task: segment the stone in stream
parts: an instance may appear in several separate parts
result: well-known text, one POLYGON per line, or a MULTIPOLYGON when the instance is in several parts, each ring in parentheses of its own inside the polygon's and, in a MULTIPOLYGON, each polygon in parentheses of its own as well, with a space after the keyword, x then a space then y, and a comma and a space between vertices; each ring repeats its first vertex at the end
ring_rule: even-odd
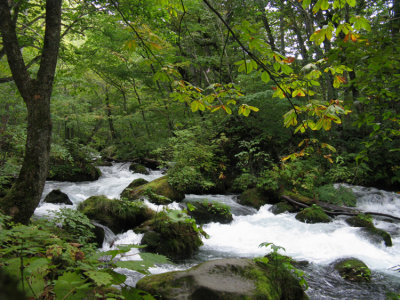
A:
POLYGON ((296 208, 292 205, 286 202, 282 202, 284 201, 277 203, 270 207, 269 211, 276 215, 279 214, 286 212, 290 212, 291 213, 296 212, 296 208))
POLYGON ((391 237, 389 233, 381 229, 375 227, 372 221, 372 217, 369 215, 360 214, 349 218, 345 220, 350 226, 355 227, 361 227, 362 229, 362 233, 368 238, 372 241, 378 244, 382 242, 384 242, 387 247, 391 247, 392 245, 392 241, 391 237))
POLYGON ((109 199, 104 196, 92 196, 79 204, 78 209, 88 217, 88 218, 108 227, 115 233, 120 233, 135 228, 147 220, 154 216, 154 212, 139 201, 133 201, 133 202, 114 199, 109 199))
POLYGON ((334 267, 339 273, 342 278, 349 281, 357 282, 370 281, 371 275, 371 271, 364 262, 355 258, 349 258, 343 259, 338 261, 334 263, 334 267))
MULTIPOLYGON (((136 200, 142 197, 146 196, 147 191, 151 190, 152 193, 163 196, 173 201, 179 202, 183 200, 185 196, 184 193, 182 193, 173 188, 168 182, 168 176, 164 176, 145 184, 139 186, 135 186, 129 185, 121 194, 121 198, 126 198, 129 200, 136 200)), ((149 199, 150 201, 153 199, 149 199)))
POLYGON ((212 222, 216 222, 224 224, 230 223, 233 219, 229 206, 216 202, 206 200, 188 203, 187 202, 188 214, 195 219, 198 224, 203 224, 212 222))
POLYGON ((155 275, 145 277, 138 282, 136 287, 159 297, 165 300, 184 300, 188 299, 195 300, 218 299, 222 300, 249 299, 266 299, 297 300, 308 299, 297 278, 287 269, 269 262, 267 258, 249 259, 230 258, 209 261, 198 265, 188 270, 171 272, 155 275))
POLYGON ((313 205, 309 207, 304 209, 298 213, 296 214, 295 218, 301 222, 314 224, 315 223, 328 223, 332 220, 331 219, 322 209, 322 208, 317 205, 313 204, 313 205))
POLYGON ((205 234, 195 223, 189 216, 182 211, 178 210, 170 210, 161 212, 156 215, 150 220, 144 223, 140 227, 136 229, 136 232, 145 233, 140 243, 147 246, 143 250, 146 252, 150 252, 164 255, 173 260, 177 260, 191 258, 202 244, 201 238, 200 236, 205 234))
POLYGON ((252 188, 245 191, 239 196, 238 201, 239 204, 253 207, 257 209, 266 204, 274 204, 279 202, 279 197, 274 192, 270 191, 268 192, 263 190, 259 188, 252 188))
POLYGON ((150 174, 150 173, 145 166, 142 165, 137 163, 133 163, 129 166, 129 170, 135 173, 138 173, 146 175, 150 174))
POLYGON ((60 204, 73 205, 72 201, 69 199, 68 195, 64 193, 58 189, 54 189, 56 190, 53 190, 47 195, 43 201, 46 203, 60 204))

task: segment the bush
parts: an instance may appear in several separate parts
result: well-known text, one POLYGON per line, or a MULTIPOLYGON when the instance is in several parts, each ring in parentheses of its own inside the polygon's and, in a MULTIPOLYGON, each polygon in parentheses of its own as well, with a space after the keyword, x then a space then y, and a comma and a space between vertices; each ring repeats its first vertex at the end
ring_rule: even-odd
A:
POLYGON ((90 221, 88 217, 79 211, 74 209, 66 208, 61 208, 60 211, 54 212, 54 217, 51 221, 55 224, 59 226, 64 230, 71 235, 72 240, 77 241, 80 243, 85 243, 93 241, 96 238, 93 231, 95 227, 90 221))
POLYGON ((357 202, 356 198, 352 190, 343 186, 338 186, 340 187, 336 188, 331 184, 328 184, 317 188, 317 196, 319 200, 320 201, 330 203, 336 205, 342 205, 346 206, 355 207, 357 202))
POLYGON ((218 136, 211 131, 195 125, 194 127, 178 131, 175 131, 175 137, 169 139, 169 143, 170 151, 163 151, 169 155, 163 158, 172 160, 171 166, 168 172, 168 182, 179 191, 187 193, 200 193, 208 191, 215 187, 218 181, 224 178, 223 174, 225 157, 223 156, 221 147, 225 140, 224 135, 218 136))

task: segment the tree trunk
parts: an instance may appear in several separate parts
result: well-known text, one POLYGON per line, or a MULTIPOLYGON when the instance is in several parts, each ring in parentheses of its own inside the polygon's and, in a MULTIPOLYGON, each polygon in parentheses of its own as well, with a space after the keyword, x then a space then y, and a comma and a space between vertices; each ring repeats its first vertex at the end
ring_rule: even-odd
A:
POLYGON ((48 172, 48 164, 50 151, 51 135, 51 130, 52 126, 50 116, 50 94, 39 95, 35 94, 29 99, 25 99, 28 112, 28 117, 27 136, 24 161, 18 178, 9 192, 0 202, 2 210, 7 214, 12 215, 15 222, 27 223, 38 205, 41 197, 48 172))
POLYGON ((107 88, 106 89, 106 94, 105 101, 106 107, 105 107, 110 131, 112 140, 116 140, 117 138, 117 136, 113 122, 113 118, 111 110, 111 108, 109 100, 109 96, 107 88))
POLYGON ((57 61, 60 40, 61 18, 61 0, 46 0, 45 33, 40 65, 37 75, 37 79, 32 79, 27 71, 20 49, 16 32, 16 28, 11 16, 8 0, 0 0, 0 30, 9 65, 15 82, 27 108, 28 113, 27 136, 24 161, 18 178, 8 194, 0 200, 0 207, 4 213, 11 215, 15 222, 28 223, 36 208, 39 203, 47 176, 50 151, 51 135, 52 126, 50 112, 50 100, 57 61))

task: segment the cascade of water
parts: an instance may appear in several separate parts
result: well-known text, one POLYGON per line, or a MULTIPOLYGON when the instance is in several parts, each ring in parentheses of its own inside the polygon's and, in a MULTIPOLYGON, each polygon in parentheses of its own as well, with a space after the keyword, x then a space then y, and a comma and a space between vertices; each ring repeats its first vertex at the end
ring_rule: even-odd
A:
POLYGON ((106 245, 112 245, 116 241, 117 237, 111 230, 111 229, 97 222, 92 220, 91 222, 94 226, 102 228, 104 231, 104 240, 102 246, 104 248, 108 246, 106 245))
MULTIPOLYGON (((213 201, 221 202, 231 207, 234 221, 230 224, 208 223, 203 228, 210 235, 210 239, 203 239, 203 245, 195 259, 191 261, 186 265, 155 267, 152 272, 157 273, 171 270, 188 268, 194 263, 206 260, 224 257, 253 257, 267 254, 267 249, 258 247, 259 243, 270 242, 285 248, 284 254, 291 256, 297 260, 306 260, 311 262, 311 273, 321 274, 310 278, 312 286, 310 294, 315 299, 336 299, 327 294, 334 295, 338 285, 347 288, 341 279, 333 279, 328 276, 332 271, 329 265, 338 258, 349 257, 356 257, 364 261, 373 271, 375 281, 381 281, 383 285, 393 286, 389 276, 400 276, 400 274, 389 270, 389 268, 400 263, 400 227, 398 223, 391 223, 383 219, 374 221, 376 226, 389 231, 392 236, 393 247, 387 247, 382 244, 373 244, 362 232, 360 228, 351 227, 344 222, 344 217, 337 217, 333 222, 325 224, 307 224, 299 222, 294 218, 294 214, 286 213, 274 216, 269 210, 270 205, 266 205, 257 210, 239 205, 234 195, 187 195, 184 202, 197 201, 204 198, 213 201), (317 286, 322 284, 328 291, 330 283, 333 287, 330 292, 321 291, 317 286)), ((78 183, 62 182, 47 182, 44 195, 56 188, 60 189, 68 195, 75 206, 89 196, 103 194, 110 198, 118 198, 123 189, 133 180, 140 177, 151 181, 161 176, 161 172, 153 172, 149 175, 133 174, 128 170, 129 164, 118 163, 110 167, 101 167, 103 174, 98 181, 78 183)), ((358 199, 358 209, 392 214, 400 217, 400 195, 375 189, 351 186, 358 199)), ((121 244, 139 244, 142 236, 138 235, 131 230, 125 233, 108 238, 103 245, 102 251, 113 249, 121 244)), ((39 215, 44 214, 50 209, 58 209, 66 205, 43 204, 34 212, 39 215)), ((345 295, 341 299, 348 297, 360 299, 364 295, 360 288, 351 287, 351 296, 345 295)), ((127 257, 122 259, 135 259, 138 250, 132 250, 127 257)), ((160 211, 162 207, 146 202, 153 210, 160 211)), ((172 203, 168 208, 181 209, 178 203, 172 203)), ((131 285, 140 278, 132 275, 131 285)), ((376 286, 376 291, 383 288, 376 286)))

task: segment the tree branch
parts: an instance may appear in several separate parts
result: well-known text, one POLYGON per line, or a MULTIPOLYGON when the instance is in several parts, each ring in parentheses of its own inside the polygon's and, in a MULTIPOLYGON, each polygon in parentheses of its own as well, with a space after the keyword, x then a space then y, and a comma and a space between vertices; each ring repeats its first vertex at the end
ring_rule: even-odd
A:
POLYGON ((0 30, 2 37, 3 42, 3 46, 7 55, 8 62, 14 79, 21 94, 24 98, 28 97, 29 93, 31 89, 32 80, 30 77, 25 65, 18 41, 15 29, 15 26, 11 17, 10 8, 7 0, 0 0, 0 30))
POLYGON ((51 92, 58 55, 59 46, 60 42, 61 22, 61 6, 62 0, 46 0, 46 25, 43 49, 42 54, 40 66, 37 77, 38 83, 49 85, 46 87, 50 88, 50 92, 51 92))

